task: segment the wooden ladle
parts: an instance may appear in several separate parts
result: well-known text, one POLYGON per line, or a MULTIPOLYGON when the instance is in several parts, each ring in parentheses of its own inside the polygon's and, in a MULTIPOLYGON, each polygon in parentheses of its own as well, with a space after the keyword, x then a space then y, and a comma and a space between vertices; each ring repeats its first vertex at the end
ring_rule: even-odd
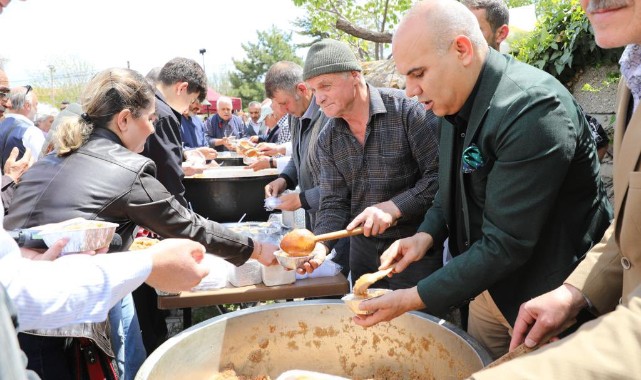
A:
POLYGON ((371 285, 380 280, 391 273, 394 267, 390 267, 373 273, 366 273, 362 275, 356 280, 354 285, 353 290, 354 295, 361 296, 367 296, 367 290, 371 285))
POLYGON ((319 235, 315 235, 310 231, 306 229, 295 229, 286 234, 280 242, 280 248, 291 256, 307 256, 313 251, 317 242, 338 239, 351 236, 359 235, 363 233, 363 227, 358 227, 352 230, 342 230, 319 235))

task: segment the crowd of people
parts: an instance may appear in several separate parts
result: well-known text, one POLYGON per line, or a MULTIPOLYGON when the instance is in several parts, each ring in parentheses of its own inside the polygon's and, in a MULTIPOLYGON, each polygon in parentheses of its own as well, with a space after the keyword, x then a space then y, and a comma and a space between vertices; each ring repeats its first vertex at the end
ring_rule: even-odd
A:
POLYGON ((203 120, 198 109, 208 90, 204 70, 193 60, 176 57, 144 77, 132 69, 112 68, 101 71, 87 85, 79 102, 56 115, 37 115, 38 99, 30 86, 11 88, 4 72, 0 71, 2 162, 3 227, 0 272, 0 301, 15 308, 0 308, 0 344, 13 349, 0 360, 0 380, 26 377, 17 344, 27 356, 26 366, 44 379, 71 379, 75 371, 66 358, 69 337, 86 337, 117 361, 120 378, 132 379, 145 357, 167 338, 164 314, 155 308, 156 289, 187 290, 208 272, 200 263, 205 251, 239 265, 251 258, 273 266, 275 246, 239 235, 189 210, 182 179, 198 170, 189 164, 196 155, 208 160, 236 148, 236 139, 247 138, 268 157, 249 166, 248 170, 279 169, 279 177, 264 188, 265 197, 278 197, 280 211, 305 210, 307 228, 317 234, 363 226, 363 235, 317 245, 314 256, 296 271, 311 274, 330 256, 353 281, 366 273, 393 267, 392 273, 372 286, 394 290, 360 305, 372 314, 355 316, 354 323, 366 327, 391 320, 413 309, 444 317, 461 312, 461 324, 495 359, 522 344, 540 351, 472 375, 476 379, 566 378, 599 379, 637 378, 641 371, 637 358, 641 351, 640 196, 641 117, 637 108, 641 95, 641 0, 582 2, 600 47, 627 46, 621 59, 621 74, 614 144, 614 203, 610 203, 599 173, 599 162, 609 141, 593 118, 585 114, 570 92, 556 78, 497 50, 508 34, 508 10, 502 0, 424 0, 413 5, 395 30, 391 47, 398 72, 407 78, 405 91, 374 86, 365 81, 359 61, 346 43, 326 38, 311 45, 302 66, 286 60, 273 64, 264 76, 266 99, 249 103, 247 120, 234 112, 232 98, 219 97, 214 115, 203 120), (21 248, 4 232, 79 217, 115 222, 123 244, 111 251, 126 251, 141 226, 165 239, 131 261, 129 252, 58 257, 65 240, 43 252, 21 248), (77 299, 88 295, 92 301, 78 311, 77 299))

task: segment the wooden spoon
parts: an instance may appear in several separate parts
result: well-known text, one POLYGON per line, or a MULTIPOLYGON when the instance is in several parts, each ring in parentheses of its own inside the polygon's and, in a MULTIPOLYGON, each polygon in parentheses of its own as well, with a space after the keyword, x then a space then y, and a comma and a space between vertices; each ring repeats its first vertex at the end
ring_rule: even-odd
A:
MULTIPOLYGON (((533 347, 528 347, 523 343, 519 345, 513 350, 505 354, 493 361, 484 368, 491 368, 499 365, 516 358, 536 350, 542 346, 548 343, 553 337, 558 336, 561 332, 554 332, 556 333, 549 334, 544 337, 539 344, 533 347)), ((574 318, 563 325, 560 331, 562 332, 569 328, 577 322, 574 318)))
POLYGON ((295 229, 286 234, 281 241, 280 244, 281 249, 291 256, 308 256, 313 250, 317 242, 329 240, 334 240, 350 236, 359 235, 363 233, 363 227, 358 227, 350 231, 344 230, 322 234, 317 236, 307 229, 295 229))
POLYGON ((357 279, 354 285, 353 290, 353 294, 360 296, 367 296, 367 289, 373 284, 378 281, 382 279, 386 276, 391 273, 394 268, 390 267, 373 273, 368 273, 364 274, 357 279))
POLYGON ((533 351, 539 348, 538 345, 532 348, 528 347, 523 343, 518 345, 515 349, 503 355, 497 359, 486 366, 485 368, 491 368, 499 365, 516 358, 533 351))

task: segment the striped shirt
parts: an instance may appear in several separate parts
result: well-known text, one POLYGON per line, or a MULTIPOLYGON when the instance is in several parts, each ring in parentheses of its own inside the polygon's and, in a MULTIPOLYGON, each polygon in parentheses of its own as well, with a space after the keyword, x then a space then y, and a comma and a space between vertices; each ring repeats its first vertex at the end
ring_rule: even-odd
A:
POLYGON ((378 88, 368 85, 370 106, 364 144, 360 144, 350 130, 346 121, 341 118, 331 118, 319 137, 318 149, 321 166, 320 189, 321 202, 314 233, 319 234, 342 229, 367 207, 390 200, 398 207, 402 214, 396 226, 389 229, 379 237, 396 238, 413 235, 431 205, 438 186, 438 118, 430 111, 426 111, 421 103, 406 97, 402 90, 378 88))

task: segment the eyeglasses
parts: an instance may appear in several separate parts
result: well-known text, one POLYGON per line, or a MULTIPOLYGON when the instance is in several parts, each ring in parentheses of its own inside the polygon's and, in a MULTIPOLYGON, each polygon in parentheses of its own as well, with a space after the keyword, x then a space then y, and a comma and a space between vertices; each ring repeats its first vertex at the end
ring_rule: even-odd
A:
POLYGON ((32 91, 32 89, 33 89, 31 85, 25 85, 24 88, 26 88, 27 91, 25 93, 25 97, 26 97, 28 93, 32 91))
POLYGON ((9 96, 10 90, 10 88, 6 86, 2 85, 0 87, 0 99, 4 98, 9 96))

